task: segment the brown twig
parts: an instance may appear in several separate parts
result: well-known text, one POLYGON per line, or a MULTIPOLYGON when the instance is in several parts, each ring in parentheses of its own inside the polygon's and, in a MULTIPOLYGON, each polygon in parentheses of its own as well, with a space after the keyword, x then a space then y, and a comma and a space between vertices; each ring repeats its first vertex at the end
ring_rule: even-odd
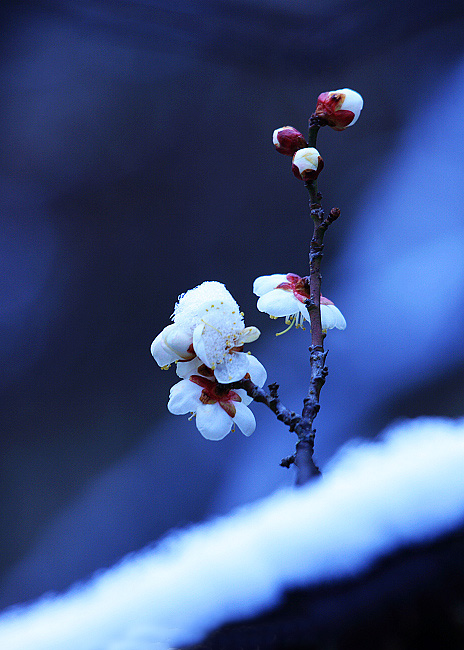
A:
MULTIPOLYGON (((324 246, 323 239, 328 226, 340 216, 340 210, 334 207, 326 218, 320 203, 322 197, 317 188, 317 179, 304 183, 309 193, 310 214, 314 225, 313 234, 310 242, 309 259, 309 275, 306 279, 306 289, 310 296, 305 303, 309 313, 311 328, 310 363, 311 371, 308 393, 305 399, 301 416, 283 406, 278 396, 278 385, 274 383, 269 386, 269 393, 255 385, 250 379, 242 379, 231 387, 245 389, 248 395, 258 402, 263 403, 274 412, 279 420, 283 422, 299 436, 295 454, 282 460, 281 465, 287 467, 294 463, 297 468, 297 485, 302 485, 322 474, 313 459, 315 434, 314 421, 320 408, 319 397, 327 375, 326 359, 328 352, 324 350, 323 342, 326 334, 322 329, 320 304, 321 290, 321 277, 320 269, 324 246)), ((309 122, 308 146, 315 147, 319 129, 326 123, 315 115, 311 115, 309 122)))
POLYGON ((291 432, 295 431, 297 426, 301 420, 301 416, 283 406, 278 395, 278 384, 274 383, 269 385, 269 393, 263 388, 258 387, 249 379, 246 378, 227 386, 234 388, 240 388, 245 390, 249 396, 256 401, 264 404, 276 414, 277 419, 281 421, 288 426, 291 432))
MULTIPOLYGON (((310 214, 314 224, 313 235, 310 242, 309 260, 310 274, 307 282, 310 297, 306 302, 311 324, 310 364, 311 368, 310 382, 307 396, 304 400, 304 405, 301 418, 295 430, 298 435, 299 440, 296 447, 294 462, 298 469, 297 484, 302 485, 321 473, 313 459, 315 432, 313 422, 320 408, 319 399, 321 390, 329 370, 325 364, 327 355, 323 345, 325 334, 322 329, 320 305, 321 287, 321 277, 320 269, 324 246, 323 242, 324 234, 331 223, 339 217, 341 211, 337 208, 333 208, 326 219, 320 203, 322 197, 317 189, 317 180, 312 180, 305 183, 310 196, 310 214)), ((309 123, 309 142, 315 147, 320 124, 315 116, 311 116, 309 123)))

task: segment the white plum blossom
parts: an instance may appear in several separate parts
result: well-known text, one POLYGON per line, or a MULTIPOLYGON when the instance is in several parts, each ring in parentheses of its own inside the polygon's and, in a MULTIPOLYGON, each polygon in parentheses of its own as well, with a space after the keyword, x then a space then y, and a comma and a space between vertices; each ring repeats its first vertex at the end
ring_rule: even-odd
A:
MULTIPOLYGON (((258 277, 253 283, 253 292, 258 296, 257 307, 259 311, 269 314, 271 318, 286 317, 287 330, 293 325, 303 328, 304 321, 310 321, 309 312, 304 302, 310 298, 305 279, 293 273, 287 274, 276 274, 258 277)), ((335 328, 343 330, 346 326, 346 321, 339 309, 328 299, 320 296, 322 330, 335 328)))
POLYGON ((197 428, 204 437, 210 440, 221 440, 230 432, 234 424, 238 426, 244 435, 249 436, 255 430, 256 424, 255 418, 251 410, 247 406, 252 400, 243 389, 229 390, 228 387, 213 380, 197 375, 192 375, 187 379, 183 379, 171 388, 168 406, 169 411, 174 414, 179 415, 190 413, 194 414, 197 428))
MULTIPOLYGON (((255 420, 253 414, 247 406, 252 400, 243 389, 230 390, 227 386, 218 382, 215 377, 212 369, 203 364, 199 358, 195 357, 192 361, 178 362, 177 367, 177 374, 184 379, 172 387, 168 404, 168 408, 171 413, 178 415, 189 413, 196 415, 196 425, 201 434, 206 438, 213 440, 220 440, 229 433, 234 423, 248 436, 255 430, 255 420)), ((257 386, 262 387, 267 379, 267 374, 263 365, 253 355, 246 355, 248 359, 248 371, 247 376, 257 386)))
MULTIPOLYGON (((255 327, 245 327, 243 316, 238 305, 222 283, 213 281, 205 282, 181 295, 174 309, 173 324, 166 327, 154 340, 151 347, 152 355, 160 366, 165 368, 174 362, 181 364, 199 359, 201 363, 212 370, 218 382, 227 383, 238 381, 251 371, 253 363, 251 355, 243 353, 243 345, 257 339, 261 332, 255 327)), ((184 367, 177 373, 183 376, 190 373, 190 367, 184 367)))
POLYGON ((316 116, 323 119, 327 124, 336 130, 340 131, 356 123, 363 107, 363 97, 357 92, 347 88, 337 90, 321 93, 318 98, 315 113, 316 116))

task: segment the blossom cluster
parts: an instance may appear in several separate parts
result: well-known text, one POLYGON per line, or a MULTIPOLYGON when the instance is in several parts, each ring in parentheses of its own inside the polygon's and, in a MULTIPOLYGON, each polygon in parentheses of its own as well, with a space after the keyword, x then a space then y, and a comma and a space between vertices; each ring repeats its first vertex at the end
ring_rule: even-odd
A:
POLYGON ((152 343, 151 352, 158 365, 164 369, 176 362, 176 373, 182 380, 172 387, 167 407, 171 413, 180 415, 190 413, 196 416, 196 425, 201 434, 207 439, 218 440, 226 436, 235 423, 247 437, 254 431, 256 425, 254 415, 247 406, 252 400, 243 389, 232 389, 231 384, 249 377, 253 383, 261 387, 265 383, 267 376, 264 366, 252 354, 243 352, 243 346, 257 339, 261 332, 255 327, 245 327, 243 315, 238 305, 222 283, 209 280, 180 296, 172 316, 173 323, 165 327, 152 343))
MULTIPOLYGON (((309 146, 304 137, 297 129, 291 126, 283 126, 273 132, 273 143, 277 151, 282 154, 292 156, 292 171, 297 178, 306 182, 316 179, 324 166, 324 162, 317 149, 309 146)), ((327 125, 338 131, 343 130, 357 121, 363 106, 363 100, 360 94, 347 88, 321 93, 318 98, 314 115, 317 119, 320 125, 327 125)))

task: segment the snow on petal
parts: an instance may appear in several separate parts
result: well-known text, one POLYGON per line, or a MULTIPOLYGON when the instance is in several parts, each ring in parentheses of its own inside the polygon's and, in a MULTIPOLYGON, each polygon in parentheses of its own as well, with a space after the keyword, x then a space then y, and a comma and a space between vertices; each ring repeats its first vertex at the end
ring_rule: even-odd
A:
POLYGON ((207 366, 213 370, 217 379, 221 383, 229 383, 243 378, 247 371, 248 361, 241 356, 247 357, 237 349, 243 345, 244 341, 256 339, 260 331, 255 328, 244 328, 243 317, 237 309, 231 309, 231 305, 227 304, 210 309, 206 312, 202 321, 193 331, 193 347, 196 354, 207 366))
POLYGON ((259 311, 264 312, 274 317, 280 317, 293 315, 299 311, 299 302, 294 296, 293 292, 282 289, 273 289, 260 297, 257 302, 257 307, 259 311))
POLYGON ((287 278, 286 274, 272 274, 258 277, 253 284, 253 293, 259 297, 272 290, 276 288, 280 283, 287 282, 287 278))
POLYGON ((254 416, 251 410, 246 405, 241 402, 234 403, 236 409, 236 413, 233 419, 235 423, 240 429, 244 435, 249 436, 253 433, 256 427, 256 421, 254 416))
POLYGON ((170 391, 169 401, 167 406, 169 411, 173 414, 178 415, 183 415, 187 413, 196 411, 199 403, 199 398, 202 392, 202 388, 187 379, 184 379, 173 386, 170 391))
POLYGON ((196 412, 196 425, 201 434, 208 440, 222 440, 230 431, 234 421, 218 403, 210 404, 203 404, 199 403, 196 412))
POLYGON ((192 332, 194 328, 198 325, 206 310, 210 308, 214 308, 227 303, 233 309, 239 311, 239 308, 232 296, 222 283, 214 281, 207 281, 188 291, 184 294, 180 296, 178 302, 175 306, 173 318, 174 323, 188 331, 192 332))

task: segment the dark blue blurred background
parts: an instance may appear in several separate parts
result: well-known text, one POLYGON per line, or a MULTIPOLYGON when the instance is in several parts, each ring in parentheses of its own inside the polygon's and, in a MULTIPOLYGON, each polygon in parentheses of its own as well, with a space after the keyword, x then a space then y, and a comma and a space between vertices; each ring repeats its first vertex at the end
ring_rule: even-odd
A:
POLYGON ((319 92, 348 86, 362 93, 366 104, 358 124, 342 133, 322 129, 318 144, 326 166, 319 182, 326 209, 338 204, 343 215, 327 235, 323 290, 346 314, 348 330, 328 334, 330 376, 322 396, 315 453, 323 465, 342 442, 357 435, 371 436, 394 419, 422 414, 461 415, 464 409, 462 156, 464 76, 464 4, 450 0, 429 4, 414 0, 372 4, 361 0, 305 2, 286 0, 74 1, 2 2, 0 161, 0 376, 2 467, 1 606, 33 598, 50 589, 61 589, 160 537, 167 531, 221 512, 293 482, 293 473, 277 466, 282 456, 293 452, 294 438, 259 405, 254 407, 259 427, 249 440, 235 432, 218 444, 203 440, 192 422, 167 414, 166 401, 176 374, 159 370, 148 352, 152 339, 169 321, 177 295, 207 279, 223 281, 246 313, 246 325, 257 325, 264 334, 252 349, 268 368, 270 381, 279 381, 286 405, 298 410, 306 389, 308 333, 292 332, 276 340, 277 325, 255 309, 252 279, 267 273, 306 272, 309 230, 306 191, 290 172, 288 159, 273 152, 272 131, 288 123, 304 131, 319 92))

